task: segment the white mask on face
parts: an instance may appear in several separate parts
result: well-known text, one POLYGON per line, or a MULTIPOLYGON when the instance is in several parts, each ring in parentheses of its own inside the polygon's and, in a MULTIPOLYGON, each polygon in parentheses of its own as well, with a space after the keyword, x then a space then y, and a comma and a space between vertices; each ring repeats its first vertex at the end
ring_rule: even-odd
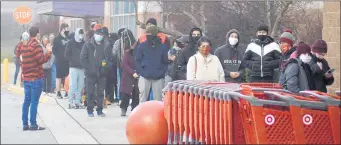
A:
POLYGON ((229 41, 230 45, 234 45, 233 46, 237 44, 238 43, 238 39, 234 38, 229 38, 229 41))
POLYGON ((311 57, 308 53, 306 54, 301 54, 299 57, 300 61, 301 59, 303 63, 307 63, 311 61, 312 58, 311 57))

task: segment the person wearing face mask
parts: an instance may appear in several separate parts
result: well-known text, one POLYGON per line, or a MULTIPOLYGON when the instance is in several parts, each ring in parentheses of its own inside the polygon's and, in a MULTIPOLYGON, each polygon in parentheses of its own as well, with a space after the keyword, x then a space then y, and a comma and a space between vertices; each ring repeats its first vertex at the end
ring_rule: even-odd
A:
POLYGON ((282 52, 282 56, 280 62, 280 68, 275 70, 276 71, 275 80, 275 82, 277 82, 279 81, 279 77, 280 73, 279 74, 276 72, 281 72, 282 71, 285 64, 289 61, 291 57, 290 57, 296 50, 296 46, 293 46, 293 44, 295 40, 294 36, 292 34, 292 30, 288 29, 284 29, 284 32, 281 34, 279 44, 280 42, 280 48, 282 52))
POLYGON ((141 97, 140 101, 145 103, 149 97, 150 90, 152 87, 153 95, 155 100, 162 101, 162 90, 164 86, 164 82, 165 74, 167 70, 168 62, 168 52, 170 48, 167 40, 167 36, 160 32, 156 26, 151 26, 146 29, 146 34, 139 38, 139 44, 136 48, 135 61, 136 71, 139 76, 139 86, 141 97))
POLYGON ((264 25, 262 25, 258 27, 257 32, 257 36, 258 38, 256 39, 248 45, 246 50, 244 54, 242 64, 247 68, 250 70, 249 75, 250 82, 264 82, 273 83, 274 81, 274 74, 275 74, 274 70, 278 68, 279 68, 281 56, 282 56, 281 51, 278 44, 269 36, 268 35, 268 26, 264 25))
POLYGON ((215 55, 219 58, 220 61, 223 66, 225 76, 225 80, 228 82, 234 82, 239 83, 241 82, 244 75, 244 69, 242 64, 241 66, 242 59, 244 52, 239 45, 239 32, 235 29, 231 29, 226 35, 226 44, 220 47, 215 51, 215 55))
POLYGON ((175 76, 174 80, 186 80, 187 65, 190 57, 197 53, 197 46, 196 46, 198 41, 202 35, 202 30, 199 28, 192 28, 189 34, 189 41, 187 47, 184 48, 179 55, 176 60, 176 64, 177 68, 176 67, 177 74, 175 74, 175 76))
POLYGON ((85 42, 84 41, 84 30, 81 28, 77 28, 75 31, 74 37, 67 44, 64 57, 69 61, 69 67, 70 65, 69 72, 70 78, 69 96, 68 101, 69 99, 69 109, 73 108, 77 109, 79 108, 83 108, 82 104, 81 106, 82 101, 81 103, 82 90, 84 86, 84 79, 85 77, 83 68, 80 61, 80 56, 82 48, 85 42))
POLYGON ((311 49, 309 45, 305 44, 301 44, 297 46, 296 50, 298 58, 292 58, 285 64, 280 76, 279 82, 282 86, 285 89, 290 91, 294 93, 298 93, 300 91, 311 90, 315 90, 316 88, 315 82, 314 80, 312 71, 309 64, 312 62, 312 58, 311 49))
POLYGON ((130 30, 126 28, 122 28, 118 30, 119 39, 117 39, 114 43, 112 51, 113 58, 113 62, 115 62, 116 68, 116 73, 117 83, 117 91, 116 96, 114 100, 114 102, 119 102, 121 94, 120 87, 120 82, 122 75, 122 65, 124 53, 126 49, 135 49, 133 46, 133 44, 137 43, 136 46, 140 45, 139 44, 138 40, 137 42, 136 40, 131 30, 130 30))
POLYGON ((38 27, 33 26, 29 30, 29 35, 30 37, 27 43, 21 47, 16 50, 16 55, 21 61, 22 74, 24 83, 24 100, 22 108, 22 113, 23 129, 24 131, 31 130, 45 130, 45 127, 40 127, 37 123, 36 119, 39 100, 43 89, 44 72, 42 67, 44 63, 48 62, 51 56, 51 46, 49 45, 46 46, 47 51, 45 55, 43 49, 41 46, 38 39, 40 35, 38 27), (28 120, 28 117, 30 111, 30 120, 28 120), (29 122, 30 121, 30 126, 29 122))
POLYGON ((318 91, 327 93, 327 89, 326 86, 328 85, 332 85, 334 81, 333 73, 328 71, 332 68, 330 68, 326 59, 324 59, 325 54, 326 56, 327 50, 327 43, 323 40, 316 40, 312 46, 312 51, 313 55, 312 58, 313 60, 311 64, 310 65, 313 72, 316 85, 316 90, 318 91))
POLYGON ((94 117, 93 109, 96 101, 97 107, 97 116, 104 117, 105 115, 102 110, 103 110, 104 92, 106 82, 106 78, 110 69, 112 66, 110 59, 111 51, 105 49, 105 43, 103 37, 104 33, 101 27, 95 30, 94 37, 89 40, 84 44, 80 54, 80 60, 81 66, 85 69, 86 83, 86 90, 87 94, 86 96, 87 108, 87 112, 89 117, 94 117))
POLYGON ((198 40, 197 47, 198 45, 198 50, 196 54, 190 57, 187 66, 187 77, 186 75, 187 80, 197 80, 210 81, 225 82, 225 76, 223 68, 217 56, 211 54, 211 46, 212 46, 211 42, 207 37, 203 36, 198 40))
MULTIPOLYGON (((52 80, 51 82, 52 84, 51 89, 51 93, 54 94, 55 94, 56 84, 56 65, 54 60, 54 64, 53 62, 51 70, 52 74, 51 76, 52 80)), ((49 35, 49 39, 51 46, 52 47, 53 47, 53 43, 55 36, 55 34, 54 33, 50 33, 49 35)), ((55 57, 53 54, 51 54, 52 56, 55 57)))
POLYGON ((165 86, 170 82, 172 81, 172 78, 173 74, 171 73, 175 72, 173 70, 175 62, 176 57, 179 55, 184 45, 185 44, 183 44, 176 39, 182 38, 180 37, 182 36, 177 36, 179 37, 176 37, 174 41, 173 46, 169 51, 168 54, 168 58, 169 62, 168 67, 165 78, 165 86))
MULTIPOLYGON (((51 87, 52 81, 52 69, 51 69, 55 59, 53 55, 51 55, 51 57, 49 61, 43 64, 44 77, 43 88, 43 95, 52 96, 52 91, 51 87)), ((47 47, 52 47, 49 41, 48 36, 49 35, 44 35, 42 38, 40 43, 43 49, 45 55, 47 52, 47 47)))
MULTIPOLYGON (((69 25, 65 23, 62 23, 60 27, 60 31, 57 37, 54 39, 52 48, 54 56, 55 56, 56 70, 56 83, 57 97, 58 99, 62 99, 63 98, 60 91, 61 91, 61 84, 64 84, 64 81, 67 76, 68 76, 69 72, 69 64, 68 60, 64 57, 65 51, 68 41, 69 29, 69 25)), ((64 97, 66 97, 69 95, 66 92, 64 97)))
POLYGON ((15 70, 13 85, 14 86, 16 85, 18 74, 19 76, 20 66, 20 58, 16 56, 16 52, 18 48, 19 50, 21 46, 22 47, 24 45, 26 45, 29 38, 29 34, 26 32, 24 32, 20 37, 20 41, 16 46, 14 50, 14 57, 16 69, 15 70))

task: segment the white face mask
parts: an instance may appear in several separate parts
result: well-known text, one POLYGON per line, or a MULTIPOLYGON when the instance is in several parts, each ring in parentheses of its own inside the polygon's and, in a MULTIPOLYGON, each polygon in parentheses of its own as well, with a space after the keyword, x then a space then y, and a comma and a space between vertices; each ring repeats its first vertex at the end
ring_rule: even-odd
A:
POLYGON ((234 38, 229 38, 229 41, 230 45, 234 45, 233 46, 237 44, 238 43, 238 39, 234 38))
POLYGON ((79 39, 82 40, 83 40, 84 36, 85 35, 79 35, 79 39))
POLYGON ((303 63, 307 63, 311 61, 312 58, 311 57, 308 53, 306 54, 301 54, 299 57, 300 61, 301 59, 303 63))

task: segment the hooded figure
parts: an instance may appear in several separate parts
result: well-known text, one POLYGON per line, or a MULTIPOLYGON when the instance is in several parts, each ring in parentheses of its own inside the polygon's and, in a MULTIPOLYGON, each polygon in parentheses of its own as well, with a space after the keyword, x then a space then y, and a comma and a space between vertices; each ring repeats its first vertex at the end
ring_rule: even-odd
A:
POLYGON ((69 43, 68 43, 66 48, 64 57, 69 61, 69 64, 70 68, 77 68, 81 69, 83 68, 80 62, 80 56, 81 50, 85 42, 84 41, 84 30, 80 28, 77 28, 72 39, 70 39, 69 43))
POLYGON ((113 58, 117 60, 116 62, 118 67, 120 67, 123 60, 124 50, 126 50, 125 48, 131 47, 136 41, 136 40, 131 30, 124 28, 122 28, 118 30, 119 39, 115 41, 112 52, 113 52, 113 58))
POLYGON ((70 74, 70 84, 69 94, 71 95, 69 98, 69 109, 74 108, 78 109, 79 108, 83 108, 83 106, 81 106, 81 97, 82 91, 84 84, 84 79, 85 77, 83 68, 81 64, 80 56, 84 43, 84 30, 80 28, 77 28, 72 39, 71 39, 67 45, 65 53, 65 58, 69 60, 70 71, 69 76, 70 74))
POLYGON ((244 70, 241 64, 243 55, 245 50, 241 50, 239 44, 240 36, 239 32, 235 29, 231 29, 226 35, 226 44, 218 48, 215 52, 215 54, 219 59, 223 67, 225 75, 225 80, 228 82, 241 82, 244 75, 244 70))
POLYGON ((172 80, 186 80, 187 65, 189 58, 195 54, 198 50, 197 43, 200 38, 202 35, 202 30, 199 28, 192 28, 189 34, 189 42, 187 46, 183 50, 176 59, 175 61, 177 68, 176 74, 173 74, 172 80), (194 33, 195 31, 195 35, 194 33))

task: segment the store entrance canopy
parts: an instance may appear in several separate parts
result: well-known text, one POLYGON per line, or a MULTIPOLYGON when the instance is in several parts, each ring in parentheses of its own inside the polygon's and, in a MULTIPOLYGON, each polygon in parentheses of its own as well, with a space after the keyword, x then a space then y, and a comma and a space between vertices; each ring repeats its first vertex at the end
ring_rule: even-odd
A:
POLYGON ((70 1, 54 0, 50 1, 46 0, 41 0, 37 2, 37 14, 49 15, 53 15, 69 17, 86 18, 90 18, 103 17, 104 15, 104 0, 98 0, 93 2, 87 1, 82 2, 80 1, 70 1))

